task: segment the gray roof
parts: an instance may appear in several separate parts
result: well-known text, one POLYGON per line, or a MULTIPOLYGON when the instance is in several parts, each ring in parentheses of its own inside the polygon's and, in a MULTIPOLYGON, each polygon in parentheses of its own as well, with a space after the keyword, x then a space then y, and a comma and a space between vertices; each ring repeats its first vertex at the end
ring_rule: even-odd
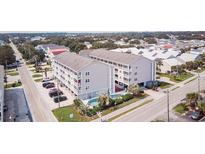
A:
POLYGON ((78 55, 74 53, 69 52, 66 52, 62 53, 56 56, 54 59, 55 60, 60 63, 66 66, 67 66, 74 71, 78 71, 85 67, 85 66, 89 65, 93 63, 95 63, 95 61, 90 59, 91 58, 88 58, 78 55))
MULTIPOLYGON (((109 51, 105 49, 96 49, 94 50, 90 50, 89 53, 90 51, 89 55, 92 56, 93 56, 104 59, 111 61, 117 62, 125 64, 129 64, 128 65, 133 63, 143 58, 146 58, 140 55, 136 55, 125 53, 110 51, 109 51)), ((85 51, 83 51, 84 53, 85 55, 85 51)))

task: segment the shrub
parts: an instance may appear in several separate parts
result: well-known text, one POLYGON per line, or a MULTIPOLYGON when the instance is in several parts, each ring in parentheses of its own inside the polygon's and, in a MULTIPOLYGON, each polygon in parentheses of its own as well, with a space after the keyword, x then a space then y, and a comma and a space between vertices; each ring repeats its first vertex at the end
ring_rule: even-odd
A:
POLYGON ((80 99, 76 99, 73 101, 75 106, 78 107, 82 105, 82 101, 80 99))
POLYGON ((110 106, 114 106, 115 104, 115 99, 109 98, 109 104, 110 106))
POLYGON ((86 111, 86 115, 90 117, 97 114, 96 110, 94 109, 89 109, 86 111))
POLYGON ((123 99, 119 98, 115 99, 116 106, 117 105, 122 104, 123 103, 123 99))
POLYGON ((133 94, 132 94, 129 93, 124 95, 123 94, 122 99, 124 102, 129 100, 133 98, 134 97, 133 94))

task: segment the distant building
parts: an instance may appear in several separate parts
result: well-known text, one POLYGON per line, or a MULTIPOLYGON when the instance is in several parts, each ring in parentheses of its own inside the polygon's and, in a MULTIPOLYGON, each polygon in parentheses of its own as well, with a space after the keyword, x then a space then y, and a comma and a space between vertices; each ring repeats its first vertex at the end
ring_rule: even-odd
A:
POLYGON ((34 37, 33 38, 32 36, 31 41, 38 41, 46 39, 44 38, 46 37, 36 36, 34 37))
POLYGON ((172 67, 175 66, 179 66, 183 64, 184 64, 186 63, 182 61, 177 58, 172 58, 168 59, 162 60, 162 65, 160 67, 160 72, 163 73, 168 73, 172 72, 172 67))
POLYGON ((201 56, 202 55, 196 54, 188 53, 184 53, 179 56, 178 57, 178 58, 186 63, 186 62, 197 61, 195 60, 200 60, 201 56))
POLYGON ((113 74, 115 81, 115 86, 119 88, 126 89, 129 85, 134 84, 139 84, 143 87, 145 85, 147 81, 151 81, 155 80, 156 73, 156 69, 155 62, 148 59, 142 56, 124 53, 119 52, 119 53, 102 49, 97 49, 93 50, 87 50, 87 54, 86 55, 86 50, 80 52, 81 55, 85 55, 88 56, 93 59, 106 64, 113 67, 113 74))
POLYGON ((3 120, 3 113, 4 99, 4 66, 0 65, 0 122, 4 121, 3 120))
POLYGON ((77 98, 83 99, 88 99, 99 96, 100 94, 107 93, 114 93, 114 82, 112 74, 112 68, 107 65, 91 59, 86 57, 80 56, 74 53, 68 52, 66 52, 56 56, 53 60, 53 63, 52 63, 54 75, 60 83, 66 87, 70 93, 74 95, 77 98))
POLYGON ((61 46, 54 44, 41 44, 43 45, 39 45, 35 47, 36 49, 37 50, 41 52, 44 52, 48 58, 52 58, 57 55, 62 53, 65 52, 69 51, 69 48, 65 47, 66 46, 61 46))

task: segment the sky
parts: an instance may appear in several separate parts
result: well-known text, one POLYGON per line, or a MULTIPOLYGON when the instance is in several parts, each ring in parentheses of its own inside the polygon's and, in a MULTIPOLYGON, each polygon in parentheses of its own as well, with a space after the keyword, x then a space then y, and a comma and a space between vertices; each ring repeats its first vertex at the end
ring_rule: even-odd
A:
POLYGON ((73 1, 69 0, 27 0, 1 0, 0 19, 0 32, 14 31, 54 31, 96 31, 205 31, 204 8, 204 4, 203 0, 126 0, 77 0, 73 1))

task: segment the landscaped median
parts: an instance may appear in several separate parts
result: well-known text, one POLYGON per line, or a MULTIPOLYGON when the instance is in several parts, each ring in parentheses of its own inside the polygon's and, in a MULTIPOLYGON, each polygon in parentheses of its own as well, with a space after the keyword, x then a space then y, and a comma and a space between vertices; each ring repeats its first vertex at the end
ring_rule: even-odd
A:
POLYGON ((11 69, 6 71, 7 75, 14 76, 15 76, 19 75, 18 71, 15 69, 11 69))
POLYGON ((20 82, 15 82, 13 83, 5 84, 5 86, 4 86, 6 89, 11 88, 13 88, 21 86, 23 84, 20 82))
MULTIPOLYGON (((120 98, 115 99, 115 101, 110 99, 111 104, 113 104, 114 105, 104 106, 105 107, 99 106, 95 107, 92 109, 86 107, 80 100, 76 100, 74 101, 74 105, 64 107, 55 109, 53 111, 54 114, 58 120, 58 121, 63 122, 80 122, 91 121, 100 117, 97 114, 97 112, 101 112, 101 116, 104 116, 112 112, 131 104, 147 97, 148 95, 143 93, 142 95, 134 97, 129 94, 130 95, 126 94, 120 98)), ((139 107, 143 105, 138 106, 139 107)))

